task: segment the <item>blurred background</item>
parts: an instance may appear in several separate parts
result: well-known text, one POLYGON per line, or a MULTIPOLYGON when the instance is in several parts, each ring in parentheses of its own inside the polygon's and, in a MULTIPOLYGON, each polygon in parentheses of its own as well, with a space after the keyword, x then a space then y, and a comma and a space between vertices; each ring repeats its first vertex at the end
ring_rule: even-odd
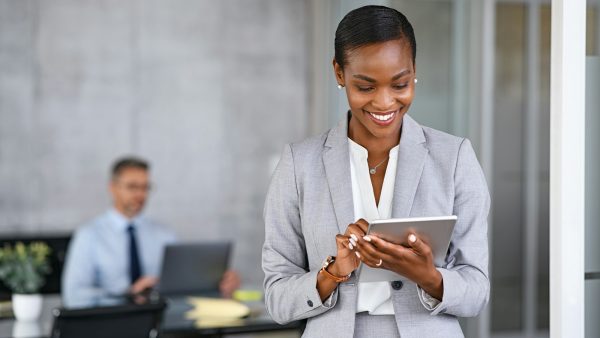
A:
MULTIPOLYGON (((336 88, 331 65, 335 27, 347 11, 366 4, 384 4, 402 11, 414 25, 417 39, 417 97, 409 113, 422 124, 472 139, 492 192, 490 224, 492 298, 485 314, 462 323, 469 337, 547 337, 549 320, 549 228, 550 0, 392 0, 388 1, 250 0, 195 1, 87 0, 0 0, 0 235, 69 233, 109 207, 108 185, 110 164, 120 155, 135 154, 151 160, 154 189, 144 214, 174 229, 180 237, 189 240, 231 239, 236 243, 232 266, 241 273, 245 287, 260 289, 263 276, 260 263, 263 238, 262 207, 271 174, 284 144, 322 132, 334 125, 347 109, 344 93, 336 88)), ((589 64, 597 64, 600 47, 600 0, 588 0, 587 51, 589 64)), ((585 284, 592 303, 600 299, 600 283, 596 280, 585 284)))

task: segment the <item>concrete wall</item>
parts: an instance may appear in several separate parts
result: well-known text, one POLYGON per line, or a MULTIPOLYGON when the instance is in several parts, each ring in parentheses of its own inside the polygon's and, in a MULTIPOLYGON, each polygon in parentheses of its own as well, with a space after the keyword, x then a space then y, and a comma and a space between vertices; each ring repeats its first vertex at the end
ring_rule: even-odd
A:
POLYGON ((290 0, 215 1, 61 0, 51 2, 28 0, 0 0, 0 232, 69 231, 107 208, 110 202, 106 190, 109 166, 117 156, 134 153, 152 161, 152 177, 156 188, 146 209, 148 215, 170 226, 185 240, 234 239, 236 246, 233 265, 243 273, 246 285, 261 285, 260 257, 263 238, 262 208, 272 168, 284 143, 305 137, 307 125, 307 10, 305 2, 290 0))

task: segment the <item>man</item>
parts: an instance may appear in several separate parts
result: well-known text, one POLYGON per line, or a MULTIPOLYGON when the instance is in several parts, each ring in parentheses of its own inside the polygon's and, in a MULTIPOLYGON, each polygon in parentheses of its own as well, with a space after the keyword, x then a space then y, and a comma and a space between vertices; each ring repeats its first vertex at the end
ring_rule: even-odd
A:
MULTIPOLYGON (((138 294, 157 285, 164 247, 176 241, 176 235, 166 228, 139 215, 143 209, 151 187, 149 179, 149 166, 146 161, 132 157, 119 159, 113 166, 109 189, 113 202, 112 208, 76 231, 68 251, 62 281, 63 304, 68 307, 85 306, 90 302, 104 297, 128 294, 138 294)), ((234 271, 226 271, 220 285, 220 291, 224 297, 230 297, 241 281, 234 271)))

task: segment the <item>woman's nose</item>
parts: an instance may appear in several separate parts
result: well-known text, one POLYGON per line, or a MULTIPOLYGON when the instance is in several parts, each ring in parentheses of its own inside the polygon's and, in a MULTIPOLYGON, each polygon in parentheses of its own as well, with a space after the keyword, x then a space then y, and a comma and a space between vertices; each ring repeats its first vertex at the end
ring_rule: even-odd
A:
POLYGON ((389 91, 384 89, 381 89, 376 91, 375 95, 372 102, 372 106, 378 111, 383 112, 393 110, 393 107, 395 100, 394 96, 389 91))

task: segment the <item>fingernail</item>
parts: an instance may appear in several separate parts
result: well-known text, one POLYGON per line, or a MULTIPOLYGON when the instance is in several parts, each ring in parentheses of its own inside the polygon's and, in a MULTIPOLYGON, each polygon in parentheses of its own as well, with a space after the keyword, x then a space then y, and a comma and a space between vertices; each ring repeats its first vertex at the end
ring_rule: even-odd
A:
POLYGON ((355 252, 356 255, 359 259, 360 257, 360 256, 359 252, 355 252))
POLYGON ((371 238, 368 236, 364 236, 363 239, 368 242, 371 242, 371 238))
POLYGON ((354 247, 352 243, 349 244, 349 249, 352 250, 353 250, 354 247))
POLYGON ((350 235, 351 239, 353 239, 355 242, 358 241, 358 238, 353 234, 350 235))
POLYGON ((409 235, 409 238, 408 238, 410 242, 414 242, 412 243, 416 242, 416 236, 413 234, 409 235))
POLYGON ((352 245, 356 246, 356 241, 354 239, 350 239, 349 241, 352 245))

